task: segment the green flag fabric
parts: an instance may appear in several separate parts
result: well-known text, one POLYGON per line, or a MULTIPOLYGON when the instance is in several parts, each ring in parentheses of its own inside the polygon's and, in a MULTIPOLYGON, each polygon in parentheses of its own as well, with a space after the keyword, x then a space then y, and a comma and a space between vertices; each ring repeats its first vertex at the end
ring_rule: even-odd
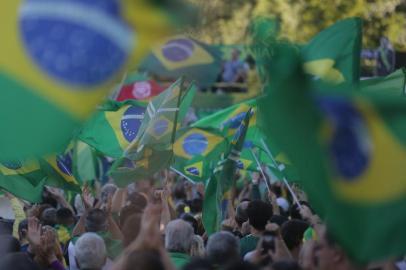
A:
POLYGON ((377 77, 369 79, 361 80, 360 83, 360 90, 366 92, 374 93, 375 92, 397 97, 406 95, 406 68, 401 68, 390 74, 385 77, 377 77))
POLYGON ((1 188, 11 193, 17 197, 30 202, 35 203, 41 202, 42 198, 42 193, 46 180, 46 176, 41 169, 40 164, 36 161, 31 161, 21 162, 2 162, 0 165, 0 188, 1 188))
POLYGON ((84 126, 78 136, 79 139, 106 155, 114 158, 118 158, 122 156, 123 152, 136 137, 142 122, 146 108, 146 104, 135 100, 127 100, 123 102, 118 102, 110 100, 98 109, 98 111, 84 126))
POLYGON ((175 82, 172 86, 150 101, 147 107, 145 116, 140 127, 137 137, 129 146, 124 153, 123 157, 119 158, 113 165, 110 171, 110 174, 119 186, 125 186, 135 180, 147 177, 169 166, 173 156, 172 146, 175 139, 175 133, 179 118, 179 109, 184 90, 184 80, 181 78, 175 82))
POLYGON ((295 165, 303 179, 303 185, 312 205, 326 222, 329 231, 350 256, 360 262, 383 259, 405 254, 406 248, 405 215, 398 214, 405 212, 406 198, 406 183, 403 168, 406 163, 406 100, 380 95, 364 94, 358 91, 345 91, 324 89, 320 91, 311 91, 310 84, 302 69, 302 62, 294 50, 281 46, 275 46, 274 50, 275 54, 269 70, 273 77, 272 83, 267 88, 267 96, 259 101, 260 124, 269 139, 275 140, 295 165))
POLYGON ((222 203, 231 189, 234 181, 235 173, 242 149, 252 113, 252 109, 250 108, 246 112, 244 118, 239 127, 236 131, 232 140, 228 148, 216 165, 206 185, 202 216, 203 224, 208 236, 220 229, 220 225, 222 220, 225 215, 227 207, 222 207, 222 203))
POLYGON ((312 75, 315 82, 319 85, 319 82, 326 82, 331 84, 350 83, 358 83, 360 72, 360 59, 362 31, 362 21, 358 18, 349 18, 336 23, 317 34, 308 44, 302 47, 300 51, 304 61, 304 69, 306 73, 312 75))

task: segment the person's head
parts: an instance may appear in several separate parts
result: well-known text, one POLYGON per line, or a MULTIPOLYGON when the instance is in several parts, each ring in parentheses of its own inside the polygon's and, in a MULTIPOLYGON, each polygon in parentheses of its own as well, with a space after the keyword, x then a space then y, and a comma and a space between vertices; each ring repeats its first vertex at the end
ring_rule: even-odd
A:
POLYGON ((181 214, 180 219, 181 219, 187 222, 193 227, 195 235, 196 234, 198 234, 198 223, 196 219, 190 214, 186 213, 182 213, 184 214, 181 214))
POLYGON ((25 241, 27 236, 28 228, 28 221, 26 218, 19 223, 18 228, 19 240, 21 243, 25 241))
POLYGON ((57 210, 54 208, 46 208, 42 213, 41 218, 40 220, 42 225, 46 226, 47 225, 52 227, 56 225, 57 223, 57 210))
POLYGON ((306 222, 301 220, 297 220, 293 219, 286 222, 282 225, 281 229, 281 233, 284 241, 289 250, 291 251, 295 249, 300 249, 301 244, 303 239, 303 235, 309 226, 310 225, 306 222))
POLYGON ((240 55, 240 50, 238 49, 233 49, 232 54, 232 60, 236 60, 239 59, 240 55))
POLYGON ((184 181, 178 181, 172 188, 172 195, 175 200, 185 200, 186 198, 186 192, 185 188, 184 181))
POLYGON ((170 252, 175 252, 184 253, 188 254, 190 251, 192 240, 194 234, 193 227, 189 223, 185 221, 180 219, 176 219, 169 222, 165 230, 165 248, 170 252))
POLYGON ((248 207, 249 202, 247 201, 243 201, 238 205, 236 209, 235 220, 237 223, 239 227, 241 227, 243 223, 247 221, 248 219, 247 209, 248 207))
POLYGON ((107 221, 107 216, 105 212, 103 210, 99 209, 91 209, 86 217, 85 222, 85 228, 86 232, 99 232, 106 231, 108 226, 107 221))
POLYGON ((343 249, 339 246, 328 232, 325 227, 320 230, 320 234, 316 243, 315 252, 316 260, 318 269, 322 270, 335 269, 339 270, 350 269, 363 269, 363 268, 354 264, 347 255, 343 249))
POLYGON ((205 253, 204 241, 202 237, 198 235, 194 235, 192 239, 192 242, 190 254, 193 257, 203 257, 205 253))
POLYGON ((194 198, 190 203, 191 212, 194 214, 196 214, 202 212, 203 202, 204 201, 200 198, 194 198))
POLYGON ((181 215, 185 213, 185 209, 189 206, 183 202, 178 202, 175 206, 176 217, 180 218, 181 215))
POLYGON ((124 239, 123 240, 123 246, 126 247, 135 239, 136 239, 139 233, 141 225, 142 214, 138 213, 139 214, 136 213, 128 217, 125 221, 125 222, 121 228, 123 235, 124 239))
POLYGON ((288 218, 282 215, 274 215, 270 218, 270 222, 273 223, 277 224, 280 227, 286 222, 289 220, 288 218))
POLYGON ((109 196, 113 196, 117 189, 117 186, 113 184, 109 183, 104 185, 101 190, 101 200, 103 203, 107 203, 107 200, 109 196))
POLYGON ((23 252, 19 252, 15 253, 11 253, 4 256, 0 257, 0 269, 25 270, 39 270, 41 269, 39 265, 32 260, 27 253, 23 252))
POLYGON ((237 238, 233 234, 229 232, 221 231, 211 235, 208 240, 206 249, 206 253, 208 257, 214 264, 223 266, 231 262, 239 259, 240 257, 239 250, 240 252, 239 242, 237 238))
POLYGON ((12 236, 10 235, 0 235, 0 258, 5 255, 11 253, 12 253, 20 251, 20 244, 18 240, 12 236))
POLYGON ((259 231, 264 231, 267 223, 271 217, 273 213, 272 211, 272 207, 270 204, 260 200, 252 200, 248 205, 247 212, 249 224, 256 230, 259 231))
POLYGON ((142 214, 142 212, 138 206, 131 204, 125 206, 120 210, 119 217, 119 224, 121 228, 123 227, 127 219, 131 216, 135 214, 142 214))
POLYGON ((147 198, 145 194, 138 192, 134 191, 128 195, 127 200, 132 207, 135 207, 132 209, 136 210, 134 209, 138 210, 136 211, 142 213, 147 205, 147 198))
POLYGON ((56 213, 57 224, 60 224, 69 227, 75 224, 75 218, 72 212, 69 208, 61 208, 57 210, 56 213))
POLYGON ((135 269, 150 270, 165 270, 165 267, 163 263, 162 259, 158 251, 152 250, 135 250, 130 253, 120 269, 123 270, 131 270, 135 269))
POLYGON ((107 255, 106 251, 106 247, 104 241, 101 237, 94 233, 85 233, 76 241, 75 246, 75 259, 80 269, 101 270, 106 261, 107 255))

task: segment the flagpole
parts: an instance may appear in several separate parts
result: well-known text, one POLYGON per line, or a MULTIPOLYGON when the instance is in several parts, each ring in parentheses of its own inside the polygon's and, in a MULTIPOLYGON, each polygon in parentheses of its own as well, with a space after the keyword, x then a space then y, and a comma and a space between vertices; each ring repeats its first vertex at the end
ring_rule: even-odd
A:
POLYGON ((251 153, 253 156, 263 177, 267 187, 268 191, 271 192, 271 187, 268 179, 265 174, 257 157, 252 149, 250 149, 251 153))
POLYGON ((195 184, 195 182, 184 174, 173 167, 171 165, 170 170, 171 170, 179 175, 183 177, 187 180, 193 184, 195 184))
MULTIPOLYGON (((282 180, 288 189, 293 198, 295 202, 299 207, 301 210, 302 208, 302 206, 293 190, 292 189, 285 177, 283 177, 282 180)), ((271 159, 273 161, 276 166, 278 170, 282 172, 282 171, 279 167, 277 162, 276 161, 273 157, 270 151, 263 138, 261 138, 261 142, 266 152, 271 159)))

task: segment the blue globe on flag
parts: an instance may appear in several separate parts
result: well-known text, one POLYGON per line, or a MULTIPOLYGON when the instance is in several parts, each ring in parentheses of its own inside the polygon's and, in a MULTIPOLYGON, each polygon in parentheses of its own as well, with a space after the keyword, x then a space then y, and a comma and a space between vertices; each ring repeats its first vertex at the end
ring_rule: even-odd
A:
POLYGON ((121 120, 121 129, 123 136, 128 142, 132 142, 136 137, 139 129, 141 125, 143 118, 144 118, 145 108, 140 106, 131 106, 125 111, 121 120))
POLYGON ((175 62, 179 62, 184 61, 192 56, 195 48, 194 42, 190 40, 185 38, 181 38, 177 39, 171 40, 164 45, 162 49, 162 53, 165 58, 171 61, 175 62))
POLYGON ((73 166, 72 157, 72 152, 68 152, 68 153, 60 155, 57 155, 56 159, 56 163, 59 170, 63 173, 70 176, 72 175, 72 164, 73 166))
POLYGON ((206 137, 202 134, 198 133, 194 133, 189 135, 184 139, 182 145, 184 152, 191 156, 199 155, 204 153, 206 150, 208 146, 208 141, 206 137))
POLYGON ((93 1, 87 0, 64 0, 60 1, 48 0, 26 0, 21 6, 19 12, 19 26, 23 43, 28 53, 37 66, 48 75, 67 84, 85 88, 80 89, 93 89, 97 90, 97 86, 111 79, 123 66, 127 60, 133 48, 133 33, 120 16, 120 1, 102 0, 93 1))
POLYGON ((2 165, 7 168, 13 170, 17 170, 21 168, 22 166, 22 162, 20 161, 11 161, 7 162, 1 162, 2 165))

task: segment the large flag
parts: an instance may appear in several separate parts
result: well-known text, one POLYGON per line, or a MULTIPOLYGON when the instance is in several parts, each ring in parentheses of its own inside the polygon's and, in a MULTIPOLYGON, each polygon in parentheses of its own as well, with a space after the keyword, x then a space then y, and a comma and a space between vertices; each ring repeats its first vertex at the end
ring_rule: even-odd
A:
POLYGON ((360 90, 367 92, 374 93, 374 92, 388 95, 397 97, 406 95, 406 68, 401 68, 390 74, 384 77, 378 77, 362 80, 360 82, 360 90))
MULTIPOLYGON (((169 166, 173 156, 173 152, 172 148, 175 138, 176 129, 179 121, 181 121, 179 109, 185 89, 183 77, 170 87, 151 101, 148 105, 145 116, 141 125, 138 135, 125 151, 123 156, 114 163, 110 173, 118 185, 125 186, 135 180, 147 177, 169 166)), ((187 102, 191 102, 191 98, 187 98, 187 102)))
POLYGON ((0 163, 0 188, 1 188, 11 193, 17 197, 28 201, 34 203, 38 203, 42 201, 42 194, 43 190, 46 180, 46 176, 41 169, 40 164, 36 161, 16 161, 12 162, 4 162, 0 163))
POLYGON ((194 80, 199 88, 205 88, 211 86, 216 80, 221 68, 221 53, 217 48, 202 43, 194 39, 183 36, 175 36, 165 41, 152 50, 152 52, 143 62, 140 66, 140 70, 148 72, 148 73, 165 80, 174 80, 181 76, 185 76, 189 80, 194 80))
POLYGON ((309 43, 301 48, 301 54, 304 60, 304 69, 306 73, 312 75, 315 82, 327 82, 333 84, 339 84, 344 82, 351 83, 355 83, 359 81, 360 67, 360 61, 362 30, 362 21, 358 18, 349 18, 336 23, 317 34, 309 43))
POLYGON ((276 141, 288 155, 299 171, 303 185, 308 194, 312 204, 327 223, 329 231, 350 256, 362 262, 399 256, 406 253, 406 234, 404 227, 406 216, 399 214, 405 212, 406 198, 406 177, 403 169, 406 163, 406 103, 404 99, 388 97, 384 94, 366 94, 355 91, 309 91, 309 83, 302 69, 302 63, 294 52, 284 47, 274 47, 275 54, 269 70, 273 79, 267 90, 267 96, 259 102, 260 122, 269 138, 276 141))
POLYGON ((80 125, 103 99, 133 54, 135 42, 135 36, 132 29, 120 15, 121 1, 80 2, 71 0, 63 1, 15 1, 2 1, 0 12, 1 22, 0 33, 3 38, 0 47, 0 84, 2 105, 0 107, 0 121, 4 127, 0 135, 1 160, 21 159, 29 156, 46 154, 60 150, 69 140, 74 129, 80 125))
POLYGON ((227 146, 227 140, 218 132, 196 128, 185 128, 178 131, 176 140, 173 147, 173 151, 175 156, 174 167, 190 179, 197 182, 203 182, 209 178, 210 174, 210 169, 216 164, 211 164, 210 162, 217 159, 225 150, 227 146))
POLYGON ((98 109, 98 111, 85 125, 82 129, 79 135, 79 139, 106 155, 115 158, 122 157, 123 152, 136 137, 139 129, 143 120, 146 108, 146 104, 133 100, 126 100, 128 101, 121 102, 109 101, 98 109))
POLYGON ((234 182, 235 173, 240 155, 242 149, 252 113, 251 107, 245 114, 244 119, 236 131, 227 151, 222 156, 216 165, 213 172, 206 185, 202 216, 203 224, 208 235, 209 235, 219 230, 221 222, 225 215, 225 209, 222 209, 222 202, 225 198, 226 193, 230 191, 234 182))

